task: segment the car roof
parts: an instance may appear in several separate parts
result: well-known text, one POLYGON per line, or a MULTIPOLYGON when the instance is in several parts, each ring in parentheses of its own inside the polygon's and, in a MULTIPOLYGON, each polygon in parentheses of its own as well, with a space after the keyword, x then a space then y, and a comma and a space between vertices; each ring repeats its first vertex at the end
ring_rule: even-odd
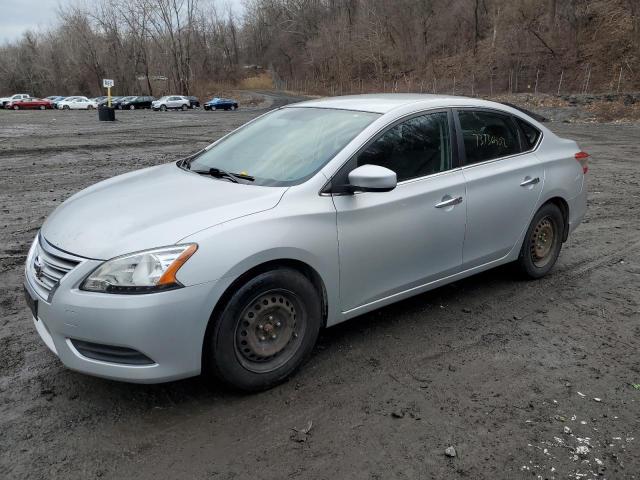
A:
POLYGON ((513 110, 508 107, 494 102, 468 97, 448 95, 391 93, 389 94, 374 94, 354 95, 322 98, 293 104, 289 107, 303 107, 326 108, 371 112, 385 114, 397 108, 414 104, 418 104, 425 108, 433 108, 457 106, 473 106, 489 108, 497 108, 507 111, 513 110))

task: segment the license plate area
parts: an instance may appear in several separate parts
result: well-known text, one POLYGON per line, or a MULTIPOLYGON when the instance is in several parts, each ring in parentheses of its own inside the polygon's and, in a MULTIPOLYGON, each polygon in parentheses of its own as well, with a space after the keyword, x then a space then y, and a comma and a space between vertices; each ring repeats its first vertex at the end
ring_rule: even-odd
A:
POLYGON ((26 287, 27 286, 23 286, 24 292, 25 300, 33 316, 37 321, 38 318, 38 300, 34 298, 26 287))

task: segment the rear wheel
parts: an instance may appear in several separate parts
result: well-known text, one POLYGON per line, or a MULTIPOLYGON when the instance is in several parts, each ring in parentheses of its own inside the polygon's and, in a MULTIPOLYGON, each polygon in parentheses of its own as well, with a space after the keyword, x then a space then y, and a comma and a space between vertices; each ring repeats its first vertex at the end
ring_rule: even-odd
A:
POLYGON ((297 369, 310 354, 318 336, 322 321, 320 296, 309 279, 296 270, 283 268, 259 274, 237 289, 216 318, 212 318, 206 337, 204 362, 209 374, 241 390, 254 391, 267 389, 283 381, 297 369))
POLYGON ((181 108, 183 111, 186 111, 188 108, 186 104, 183 104, 181 108))
POLYGON ((40 105, 39 108, 41 110, 45 110, 46 107, 44 105, 40 105))
POLYGON ((518 261, 519 268, 527 277, 535 279, 545 276, 554 266, 561 250, 564 231, 564 220, 562 212, 556 205, 549 203, 542 206, 535 215, 527 231, 521 250, 518 261))
POLYGON ((93 105, 88 105, 87 109, 89 110, 93 110, 94 109, 93 105))
POLYGON ((135 110, 135 105, 130 105, 129 109, 131 110, 135 110))

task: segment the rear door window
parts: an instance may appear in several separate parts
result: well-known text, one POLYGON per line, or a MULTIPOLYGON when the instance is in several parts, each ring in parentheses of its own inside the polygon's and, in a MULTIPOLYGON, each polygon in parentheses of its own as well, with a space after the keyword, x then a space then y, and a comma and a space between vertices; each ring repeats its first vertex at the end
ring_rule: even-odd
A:
POLYGON ((490 111, 470 110, 458 110, 458 115, 466 156, 466 164, 472 164, 516 154, 522 151, 517 128, 510 115, 490 111))

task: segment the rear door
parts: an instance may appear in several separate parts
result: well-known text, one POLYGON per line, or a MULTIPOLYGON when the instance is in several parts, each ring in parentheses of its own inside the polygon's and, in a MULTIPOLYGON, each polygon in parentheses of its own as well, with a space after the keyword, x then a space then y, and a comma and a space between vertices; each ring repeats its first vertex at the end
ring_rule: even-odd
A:
POLYGON ((333 195, 334 203, 336 207, 340 264, 340 286, 342 310, 347 311, 423 285, 432 281, 458 272, 461 267, 466 214, 464 178, 456 163, 449 110, 431 113, 423 113, 398 122, 374 139, 349 161, 332 181, 338 186, 347 183, 348 173, 356 167, 367 164, 380 165, 392 170, 397 174, 398 184, 394 190, 387 192, 364 192, 351 195, 333 195))
POLYGON ((463 163, 462 171, 466 181, 467 199, 467 221, 463 257, 463 269, 469 269, 504 257, 514 248, 530 221, 542 190, 544 179, 544 170, 533 151, 534 147, 529 146, 512 116, 499 110, 466 108, 456 110, 456 124, 460 137, 459 147, 463 154, 463 163))

